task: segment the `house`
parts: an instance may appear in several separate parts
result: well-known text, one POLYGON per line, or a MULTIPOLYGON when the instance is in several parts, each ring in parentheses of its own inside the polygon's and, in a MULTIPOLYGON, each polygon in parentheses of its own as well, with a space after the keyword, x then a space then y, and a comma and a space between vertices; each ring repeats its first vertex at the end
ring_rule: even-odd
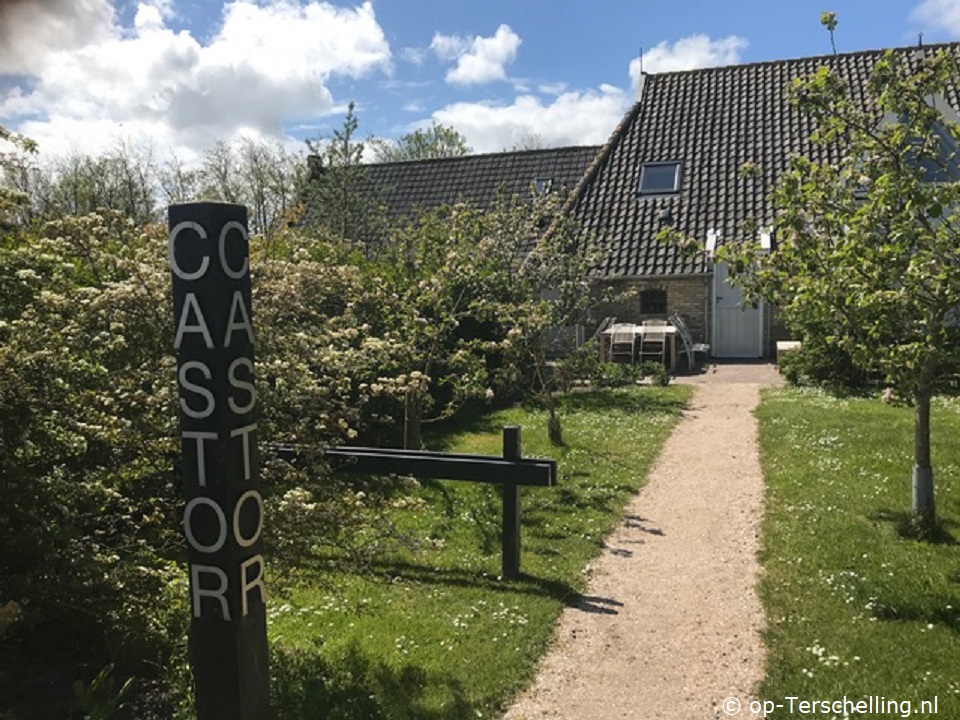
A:
MULTIPOLYGON (((572 211, 584 231, 606 238, 611 248, 597 274, 638 290, 635 299, 604 310, 620 320, 637 322, 678 312, 685 317, 695 338, 710 343, 712 356, 722 358, 774 357, 775 342, 788 336, 773 310, 763 304, 742 309, 740 291, 727 283, 728 268, 713 261, 710 251, 725 242, 749 240, 768 248, 776 243, 769 230, 773 224, 772 190, 794 153, 825 163, 838 159, 839 148, 811 143, 812 121, 790 105, 787 88, 794 79, 806 77, 825 65, 848 83, 853 101, 867 105, 866 82, 884 50, 872 51, 649 75, 644 78, 641 96, 612 135, 572 202, 572 211), (684 256, 677 248, 656 242, 657 232, 668 225, 697 240, 708 250, 694 257, 684 256), (755 219, 760 237, 744 238, 743 223, 755 219), (746 163, 757 165, 760 177, 743 177, 741 170, 746 163)), ((900 49, 912 65, 920 62, 924 54, 945 49, 960 56, 960 44, 900 49)), ((954 110, 960 107, 956 93, 947 100, 954 110)))
MULTIPOLYGON (((607 250, 593 277, 634 292, 628 300, 601 308, 598 317, 616 316, 619 321, 638 322, 679 313, 685 318, 695 340, 709 343, 716 358, 773 358, 776 341, 788 337, 774 310, 761 303, 754 307, 741 307, 741 292, 728 283, 728 269, 712 257, 712 251, 724 242, 756 241, 766 248, 774 247, 772 191, 794 153, 822 162, 838 160, 840 148, 812 143, 813 121, 790 104, 788 86, 826 66, 848 83, 853 101, 867 106, 866 82, 885 50, 870 51, 648 75, 644 77, 640 96, 603 147, 563 148, 367 166, 366 179, 370 192, 379 192, 391 218, 409 215, 417 209, 463 201, 487 208, 500 190, 513 195, 573 188, 566 209, 578 222, 585 237, 600 238, 607 250), (700 242, 706 250, 692 257, 656 239, 666 225, 700 242), (743 227, 749 219, 760 229, 756 237, 745 237, 743 227), (756 172, 745 178, 742 167, 756 165, 756 172)), ((897 49, 914 65, 926 54, 946 49, 960 57, 960 44, 897 49)), ((952 120, 960 105, 955 91, 947 100, 952 120)))

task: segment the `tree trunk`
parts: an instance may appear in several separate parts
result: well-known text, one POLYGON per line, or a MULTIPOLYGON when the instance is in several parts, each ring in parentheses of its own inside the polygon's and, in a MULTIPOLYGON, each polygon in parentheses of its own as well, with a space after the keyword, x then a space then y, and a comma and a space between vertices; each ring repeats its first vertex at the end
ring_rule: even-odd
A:
POLYGON ((932 529, 935 525, 936 520, 934 498, 934 482, 930 448, 930 424, 931 390, 927 385, 917 390, 915 397, 915 462, 912 479, 912 508, 926 529, 932 529))
POLYGON ((412 390, 407 390, 405 396, 404 439, 404 449, 408 449, 419 450, 423 448, 421 425, 423 406, 423 401, 419 392, 412 390))
POLYGON ((564 445, 561 421, 557 411, 556 401, 551 392, 547 392, 545 396, 545 401, 549 415, 548 420, 548 437, 552 445, 556 446, 560 446, 564 445))

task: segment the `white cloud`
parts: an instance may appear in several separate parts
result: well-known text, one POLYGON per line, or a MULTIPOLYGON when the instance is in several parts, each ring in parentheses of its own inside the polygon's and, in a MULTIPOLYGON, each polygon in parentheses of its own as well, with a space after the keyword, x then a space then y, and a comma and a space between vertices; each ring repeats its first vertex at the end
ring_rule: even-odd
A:
POLYGON ((538 90, 544 94, 558 96, 565 92, 568 88, 567 84, 563 82, 557 82, 553 83, 546 83, 539 85, 538 90))
POLYGON ((405 61, 418 67, 422 65, 427 54, 426 50, 422 48, 410 47, 402 47, 398 55, 405 61))
POLYGON ((103 41, 115 34, 113 6, 109 0, 6 0, 0 3, 0 75, 9 73, 34 74, 52 51, 68 52, 84 45, 103 41))
POLYGON ((117 135, 132 139, 153 138, 158 145, 196 151, 219 139, 229 139, 243 130, 279 138, 284 122, 314 117, 336 110, 327 83, 333 77, 359 78, 375 71, 390 71, 391 51, 369 1, 350 9, 314 1, 302 5, 281 1, 262 6, 248 0, 237 0, 224 6, 221 29, 204 45, 186 31, 175 33, 166 26, 164 16, 172 11, 171 2, 140 3, 131 29, 112 24, 105 40, 102 32, 80 48, 48 50, 37 67, 31 67, 31 89, 18 89, 0 98, 0 122, 21 118, 20 129, 36 139, 44 153, 76 148, 95 153, 101 143, 109 147, 117 135))
POLYGON ((493 152, 509 148, 532 137, 537 137, 548 147, 575 145, 603 144, 607 140, 629 106, 630 98, 622 89, 604 84, 598 91, 562 93, 546 106, 540 98, 530 95, 519 96, 509 105, 490 103, 455 103, 433 113, 432 118, 439 123, 452 126, 466 136, 469 145, 477 152, 493 152))
MULTIPOLYGON (((643 53, 642 69, 648 73, 658 73, 689 70, 735 64, 740 62, 740 52, 748 46, 747 39, 733 35, 715 40, 704 34, 696 34, 676 41, 672 46, 665 40, 643 53)), ((639 58, 630 62, 629 71, 634 87, 638 87, 641 74, 641 62, 639 58)))
POLYGON ((446 73, 446 82, 458 85, 481 84, 506 78, 506 66, 514 61, 522 40, 508 25, 502 24, 491 38, 478 36, 470 39, 436 33, 431 43, 430 47, 441 60, 448 61, 456 60, 456 65, 446 73))
POLYGON ((915 21, 933 28, 945 30, 955 37, 960 35, 960 0, 924 0, 912 11, 911 18, 915 21))

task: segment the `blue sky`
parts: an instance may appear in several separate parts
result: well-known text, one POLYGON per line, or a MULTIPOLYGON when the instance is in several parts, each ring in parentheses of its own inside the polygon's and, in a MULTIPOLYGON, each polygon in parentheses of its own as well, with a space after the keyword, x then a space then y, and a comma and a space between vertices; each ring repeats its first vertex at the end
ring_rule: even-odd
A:
POLYGON ((840 52, 915 44, 921 31, 926 44, 960 39, 960 0, 794 0, 684 0, 680 2, 629 2, 622 0, 374 0, 366 2, 299 0, 15 0, 0 4, 0 123, 34 137, 48 156, 75 150, 96 152, 118 142, 152 145, 160 157, 172 152, 190 161, 216 140, 231 140, 244 135, 278 140, 295 149, 304 138, 327 134, 340 125, 347 102, 356 101, 362 136, 394 137, 437 121, 458 128, 477 152, 498 151, 521 143, 548 146, 602 143, 635 99, 639 49, 644 48, 644 70, 657 72, 830 53, 829 36, 817 19, 824 9, 838 13, 837 45, 840 52))

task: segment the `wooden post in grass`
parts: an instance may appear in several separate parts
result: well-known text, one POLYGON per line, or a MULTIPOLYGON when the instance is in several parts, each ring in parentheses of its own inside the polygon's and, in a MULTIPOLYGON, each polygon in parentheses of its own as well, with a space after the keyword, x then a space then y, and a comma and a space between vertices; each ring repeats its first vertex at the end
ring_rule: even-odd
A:
POLYGON ((269 713, 264 571, 260 540, 263 528, 263 502, 259 490, 259 462, 256 437, 257 422, 246 207, 236 205, 204 202, 169 206, 168 255, 172 276, 180 423, 185 503, 183 526, 188 546, 191 620, 189 656, 195 681, 197 720, 268 720, 269 713))
MULTIPOLYGON (((521 511, 519 485, 515 482, 507 480, 502 486, 502 577, 506 579, 515 579, 520 575, 520 533, 521 511)), ((504 460, 517 461, 521 459, 521 426, 504 426, 503 431, 503 456, 504 460)))

